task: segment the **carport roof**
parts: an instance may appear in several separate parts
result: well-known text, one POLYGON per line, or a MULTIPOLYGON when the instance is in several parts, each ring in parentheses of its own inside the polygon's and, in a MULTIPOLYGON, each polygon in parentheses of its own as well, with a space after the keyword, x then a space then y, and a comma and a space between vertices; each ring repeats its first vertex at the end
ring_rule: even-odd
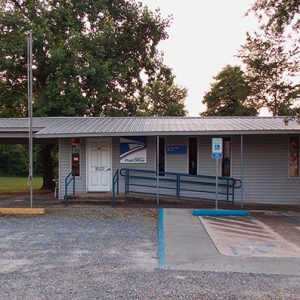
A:
MULTIPOLYGON (((300 133, 300 124, 294 120, 290 120, 287 124, 286 117, 44 117, 33 119, 33 126, 36 138, 80 137, 105 136, 147 135, 216 135, 229 134, 233 135, 244 134, 269 134, 292 133, 300 133)), ((0 133, 25 133, 28 129, 28 118, 0 118, 0 133)))

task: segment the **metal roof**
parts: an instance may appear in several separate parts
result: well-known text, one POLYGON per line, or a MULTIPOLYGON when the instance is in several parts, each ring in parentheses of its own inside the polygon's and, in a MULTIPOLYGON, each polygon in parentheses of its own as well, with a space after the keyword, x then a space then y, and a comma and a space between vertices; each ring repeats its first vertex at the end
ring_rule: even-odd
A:
MULTIPOLYGON (((239 134, 259 134, 300 133, 300 124, 294 120, 285 123, 286 117, 49 117, 33 118, 33 126, 36 132, 34 137, 41 138, 75 137, 110 136, 143 135, 205 135, 228 134, 232 135, 239 134)), ((28 130, 28 118, 0 118, 0 132, 19 132, 28 130)))

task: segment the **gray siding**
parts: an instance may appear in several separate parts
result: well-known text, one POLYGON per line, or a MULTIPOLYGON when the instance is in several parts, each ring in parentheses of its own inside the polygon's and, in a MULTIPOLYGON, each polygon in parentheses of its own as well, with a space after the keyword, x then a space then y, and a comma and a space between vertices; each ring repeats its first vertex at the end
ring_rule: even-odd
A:
MULTIPOLYGON (((244 202, 273 203, 290 204, 288 203, 300 204, 300 182, 299 178, 289 178, 288 169, 288 136, 271 136, 244 136, 244 202)), ((234 163, 233 176, 240 177, 240 160, 238 159, 240 150, 240 143, 236 141, 233 151, 237 161, 234 163)), ((237 194, 237 199, 240 199, 240 190, 237 194)))
MULTIPOLYGON (((71 172, 71 139, 67 138, 59 139, 59 198, 62 199, 64 198, 65 180, 66 176, 71 172)), ((80 140, 81 144, 80 161, 80 176, 75 179, 76 183, 75 188, 75 192, 78 193, 86 192, 86 139, 82 138, 80 140)), ((72 194, 72 184, 70 184, 68 188, 68 194, 72 194)))
MULTIPOLYGON (((187 173, 188 171, 188 165, 187 160, 188 158, 187 154, 171 154, 167 155, 166 153, 165 163, 166 161, 166 171, 169 172, 187 173)), ((166 137, 165 142, 166 146, 187 146, 187 142, 188 138, 186 137, 182 137, 178 136, 180 137, 166 137)))
MULTIPOLYGON (((263 136, 253 135, 251 136, 244 136, 244 181, 243 179, 244 194, 243 198, 245 202, 262 203, 300 204, 300 178, 289 178, 288 173, 288 135, 265 135, 263 136)), ((198 174, 215 175, 215 160, 211 158, 211 136, 209 137, 199 137, 199 153, 198 174)), ((232 142, 231 157, 231 176, 240 180, 241 174, 241 141, 240 136, 234 136, 230 138, 232 142)), ((236 190, 235 199, 240 202, 241 196, 241 189, 236 190)))
MULTIPOLYGON (((251 136, 244 136, 244 201, 262 203, 300 204, 300 178, 289 178, 288 173, 288 135, 265 135, 263 136, 253 135, 251 136)), ((153 170, 156 170, 156 137, 147 137, 147 164, 120 164, 119 153, 119 137, 112 137, 112 176, 117 169, 127 168, 153 170)), ((198 174, 203 175, 215 175, 215 160, 211 158, 211 136, 198 137, 198 174)), ((59 178, 60 176, 59 193, 61 199, 64 195, 64 179, 71 170, 71 146, 70 139, 61 139, 59 142, 59 178)), ((188 172, 188 154, 184 155, 166 155, 166 171, 184 173, 188 172)), ((231 176, 240 180, 241 173, 240 166, 240 135, 231 137, 232 145, 231 176)), ((86 192, 86 139, 81 139, 81 176, 76 179, 76 192, 86 192)), ((188 137, 166 137, 166 145, 187 145, 188 137)), ((120 176, 120 192, 124 193, 124 177, 120 176)), ((137 190, 149 192, 155 191, 155 189, 147 188, 136 188, 137 190)), ((214 194, 198 194, 199 197, 214 198, 214 194)), ((175 191, 163 189, 163 193, 175 195, 175 191)), ((241 190, 236 190, 236 201, 240 200, 241 190)), ((155 185, 157 182, 139 181, 142 183, 155 185)), ((190 191, 182 195, 194 195, 190 191)), ((171 184, 161 183, 162 186, 170 186, 171 184)), ((196 186, 184 186, 191 188, 196 186)), ((210 191, 214 191, 213 186, 210 191)), ((172 186, 176 186, 173 182, 172 186)))

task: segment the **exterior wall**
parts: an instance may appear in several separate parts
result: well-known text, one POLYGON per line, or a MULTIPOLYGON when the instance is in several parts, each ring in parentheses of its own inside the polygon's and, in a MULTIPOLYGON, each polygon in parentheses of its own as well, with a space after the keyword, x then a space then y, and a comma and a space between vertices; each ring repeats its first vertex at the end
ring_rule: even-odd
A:
MULTIPOLYGON (((165 171, 168 172, 188 173, 188 153, 186 154, 169 154, 169 155, 165 153, 166 157, 165 158, 165 171)), ((165 139, 165 143, 166 147, 169 146, 179 146, 183 145, 188 146, 188 138, 186 137, 166 137, 165 139)))
MULTIPOLYGON (((65 179, 67 175, 71 172, 71 138, 59 139, 59 199, 63 199, 65 191, 65 179)), ((81 145, 80 160, 80 176, 75 179, 76 183, 75 188, 75 193, 79 193, 86 192, 86 139, 82 138, 80 140, 81 145)), ((68 187, 68 193, 72 194, 72 183, 68 187)))
MULTIPOLYGON (((120 163, 120 147, 119 145, 120 141, 120 137, 112 137, 112 164, 113 176, 118 168, 119 172, 122 168, 133 169, 142 169, 146 170, 155 171, 156 169, 156 137, 147 137, 147 163, 137 164, 120 163)), ((125 189, 125 184, 124 177, 120 175, 120 184, 119 189, 122 194, 125 189)), ((136 186, 135 190, 140 191, 150 192, 154 189, 142 187, 141 188, 137 187, 136 186)), ((145 184, 149 185, 154 184, 152 181, 146 180, 141 182, 131 181, 135 183, 145 184)), ((143 173, 139 175, 144 176, 143 173)))
MULTIPOLYGON (((300 204, 299 193, 300 195, 300 178, 289 178, 288 173, 288 135, 256 135, 254 136, 244 136, 244 180, 243 185, 244 193, 243 202, 300 204)), ((119 137, 112 137, 112 177, 117 169, 127 168, 153 170, 153 172, 156 168, 156 137, 147 137, 147 164, 120 164, 119 153, 119 137)), ((211 158, 211 136, 200 136, 198 139, 198 165, 197 169, 199 175, 215 175, 215 160, 211 158)), ((64 194, 64 179, 71 170, 71 144, 70 139, 60 139, 59 146, 59 174, 60 178, 59 191, 60 198, 62 199, 64 194)), ((165 166, 166 172, 171 172, 188 173, 188 154, 175 155, 177 154, 167 155, 166 153, 165 166)), ((231 177, 239 179, 241 174, 240 163, 240 136, 233 136, 231 139, 231 177)), ((76 179, 76 192, 86 192, 86 138, 81 139, 81 176, 76 179)), ((165 146, 188 145, 188 139, 185 135, 181 137, 166 137, 165 146)), ((124 177, 120 176, 120 192, 124 193, 124 177)), ((139 191, 152 192, 156 189, 135 187, 139 191)), ((236 190, 235 198, 238 202, 241 197, 241 189, 236 190)), ((201 195, 198 193, 198 197, 214 198, 214 194, 205 194, 201 195)), ((175 195, 175 191, 161 189, 162 193, 175 195)), ((156 185, 156 182, 143 181, 139 183, 156 185)), ((190 196, 194 193, 188 192, 181 194, 190 196)), ((170 184, 160 183, 164 186, 168 186, 170 184)), ((212 192, 215 189, 211 187, 212 192)), ((69 190, 71 193, 71 186, 69 190)))
MULTIPOLYGON (((300 178, 289 178, 288 159, 288 135, 270 135, 268 136, 244 136, 244 201, 261 203, 300 204, 300 178)), ((240 151, 240 144, 237 140, 233 149, 233 154, 236 158, 233 164, 233 177, 240 178, 240 160, 238 159, 240 151)), ((240 200, 240 190, 237 193, 237 200, 240 200)))
MULTIPOLYGON (((289 178, 288 161, 288 135, 253 135, 243 137, 244 142, 243 151, 244 162, 243 167, 244 171, 243 182, 243 202, 261 203, 300 204, 300 178, 289 178)), ((199 153, 198 174, 215 175, 215 161, 211 157, 211 136, 206 137, 199 137, 199 153)), ((240 180, 241 174, 241 149, 240 136, 233 136, 231 139, 231 176, 240 180)), ((237 189, 235 195, 235 200, 240 202, 242 189, 237 189)))

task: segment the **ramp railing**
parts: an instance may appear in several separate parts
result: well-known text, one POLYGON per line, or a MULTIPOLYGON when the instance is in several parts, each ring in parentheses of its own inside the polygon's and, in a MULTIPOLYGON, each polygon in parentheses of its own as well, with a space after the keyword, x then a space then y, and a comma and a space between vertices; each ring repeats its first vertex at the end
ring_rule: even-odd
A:
POLYGON ((113 177, 112 182, 112 193, 113 205, 115 208, 116 200, 116 195, 120 194, 119 193, 119 170, 117 169, 113 177))
POLYGON ((65 181, 65 187, 64 202, 66 207, 68 204, 68 186, 72 183, 73 183, 72 188, 72 192, 74 196, 75 194, 75 175, 74 171, 72 171, 66 176, 65 181))
MULTIPOLYGON (((214 200, 213 196, 216 194, 216 177, 207 175, 192 175, 183 173, 169 172, 159 172, 159 187, 157 190, 157 171, 124 168, 120 170, 120 175, 124 177, 125 181, 125 195, 131 193, 135 193, 152 195, 156 195, 158 189, 159 195, 166 196, 175 196, 177 199, 188 198, 214 200)), ((230 202, 234 205, 235 189, 241 188, 241 180, 230 177, 218 176, 218 194, 220 197, 220 201, 230 202)))

